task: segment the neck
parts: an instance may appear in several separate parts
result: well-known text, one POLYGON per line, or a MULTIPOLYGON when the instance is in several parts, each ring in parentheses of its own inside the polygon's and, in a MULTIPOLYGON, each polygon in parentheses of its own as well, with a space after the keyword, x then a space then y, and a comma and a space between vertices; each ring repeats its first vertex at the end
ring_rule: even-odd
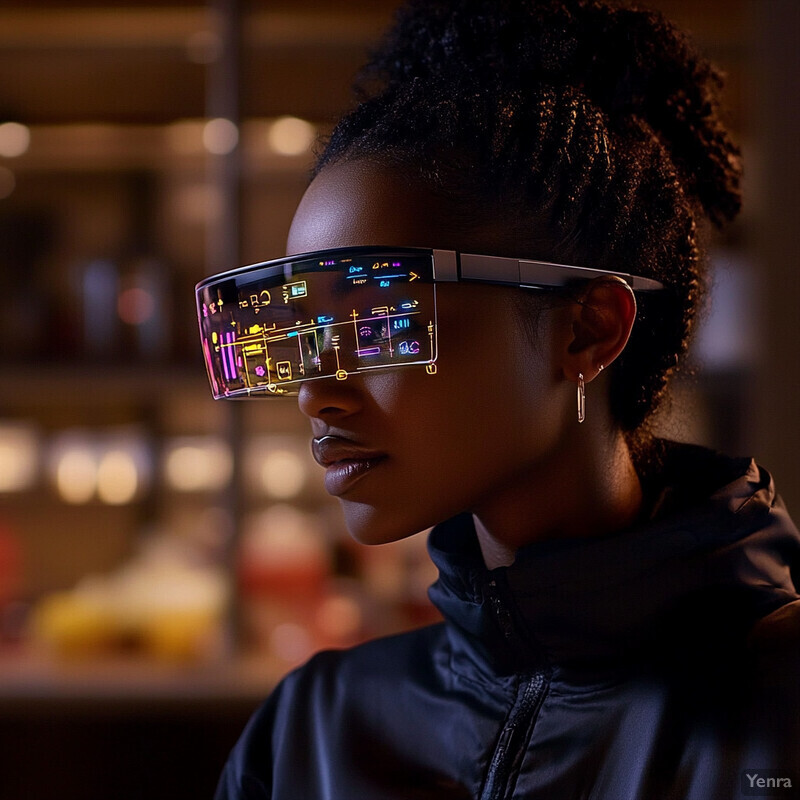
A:
POLYGON ((642 489, 622 433, 590 429, 588 425, 573 437, 572 445, 560 449, 543 463, 538 464, 508 483, 473 510, 476 531, 487 568, 511 565, 520 547, 536 541, 601 536, 631 526, 640 515, 642 506, 642 489))

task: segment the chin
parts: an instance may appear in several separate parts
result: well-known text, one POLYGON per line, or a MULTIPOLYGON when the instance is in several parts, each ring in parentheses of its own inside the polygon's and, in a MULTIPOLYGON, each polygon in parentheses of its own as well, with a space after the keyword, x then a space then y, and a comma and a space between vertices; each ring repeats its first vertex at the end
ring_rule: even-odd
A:
POLYGON ((388 510, 381 510, 369 505, 340 499, 347 529, 354 540, 365 545, 375 545, 391 543, 407 538, 431 527, 434 523, 428 522, 420 517, 409 518, 396 511, 388 510))

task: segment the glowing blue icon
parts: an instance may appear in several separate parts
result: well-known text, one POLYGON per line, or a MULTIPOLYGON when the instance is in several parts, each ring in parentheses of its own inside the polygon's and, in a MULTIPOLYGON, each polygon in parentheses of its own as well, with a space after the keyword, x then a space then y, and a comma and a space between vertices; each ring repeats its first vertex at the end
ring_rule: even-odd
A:
POLYGON ((379 285, 381 286, 379 287, 389 287, 390 285, 390 281, 386 280, 381 280, 379 285))
POLYGON ((401 341, 398 346, 398 348, 400 355, 417 355, 420 351, 419 341, 409 340, 407 341, 401 341))
POLYGON ((410 318, 401 318, 399 319, 393 319, 393 330, 401 330, 410 328, 410 318))
POLYGON ((351 274, 362 273, 364 268, 359 266, 350 266, 349 269, 349 274, 351 274))
POLYGON ((328 323, 333 321, 333 316, 323 315, 317 317, 317 323, 320 324, 328 323))

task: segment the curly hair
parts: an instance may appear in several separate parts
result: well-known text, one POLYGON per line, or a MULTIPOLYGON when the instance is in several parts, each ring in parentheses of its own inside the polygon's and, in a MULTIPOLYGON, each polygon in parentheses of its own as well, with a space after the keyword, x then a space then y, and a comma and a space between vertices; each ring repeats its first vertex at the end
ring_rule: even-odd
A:
POLYGON ((613 417, 633 443, 663 396, 670 375, 685 352, 703 288, 705 262, 701 235, 707 221, 719 225, 735 216, 740 206, 741 158, 722 121, 719 107, 720 74, 694 50, 686 37, 658 13, 615 4, 609 0, 411 0, 398 11, 395 24, 355 82, 357 105, 338 122, 317 160, 316 171, 339 160, 368 158, 409 171, 480 215, 505 215, 521 222, 520 255, 606 269, 613 268, 661 280, 668 290, 640 298, 634 333, 621 357, 612 366, 610 400, 613 417))

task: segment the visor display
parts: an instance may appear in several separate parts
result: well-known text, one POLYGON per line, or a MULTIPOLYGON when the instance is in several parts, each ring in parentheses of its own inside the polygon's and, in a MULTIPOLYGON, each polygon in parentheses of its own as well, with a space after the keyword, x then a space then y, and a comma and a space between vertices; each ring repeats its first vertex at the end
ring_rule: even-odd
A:
POLYGON ((350 375, 373 369, 423 363, 431 374, 436 371, 436 301, 432 251, 393 249, 359 248, 327 252, 322 255, 293 257, 254 265, 219 275, 198 284, 196 292, 201 339, 214 398, 297 394, 301 382, 330 376, 343 381, 350 375))

